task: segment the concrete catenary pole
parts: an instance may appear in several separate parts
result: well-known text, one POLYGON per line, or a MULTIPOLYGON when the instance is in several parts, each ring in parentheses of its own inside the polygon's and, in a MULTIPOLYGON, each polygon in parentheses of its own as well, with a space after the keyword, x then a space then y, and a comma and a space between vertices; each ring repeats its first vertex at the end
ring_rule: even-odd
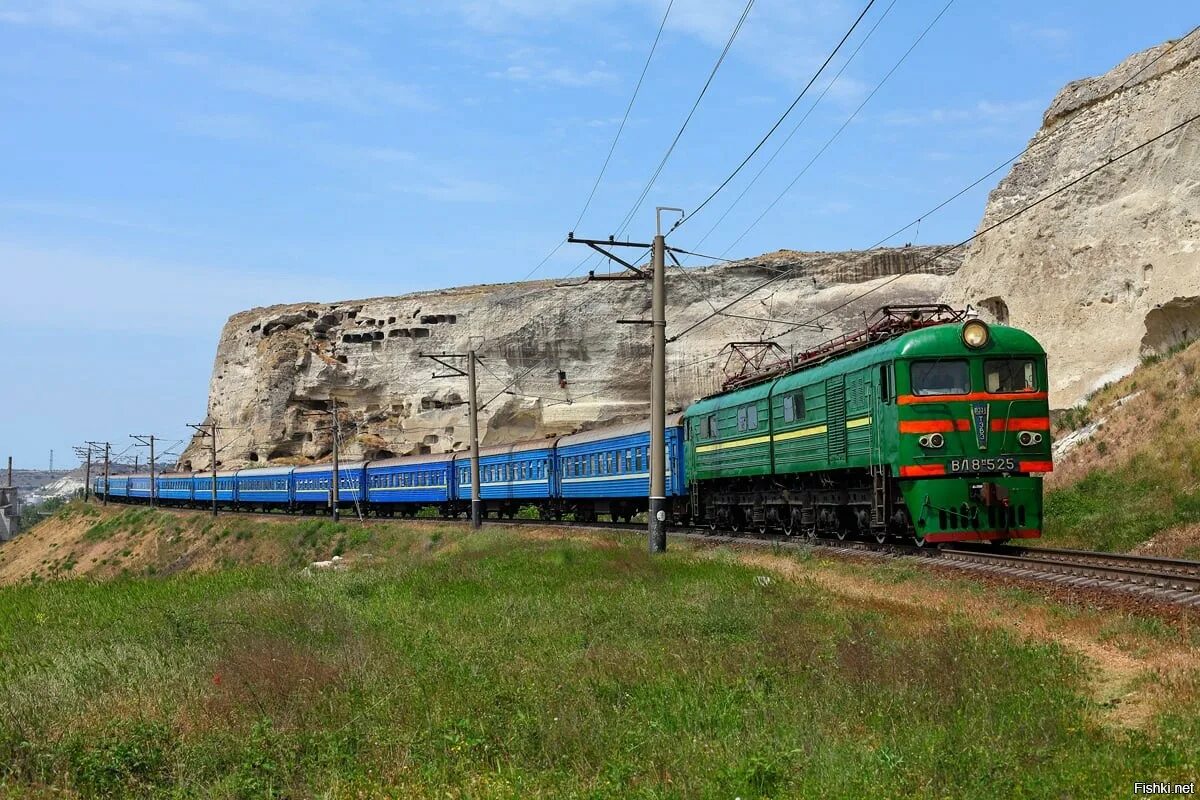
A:
POLYGON ((332 426, 333 432, 333 466, 330 496, 332 518, 336 523, 339 519, 340 485, 340 478, 339 447, 340 431, 339 418, 336 400, 334 400, 332 410, 333 422, 332 426))
POLYGON ((214 517, 218 516, 217 467, 217 425, 215 422, 210 425, 211 443, 211 466, 212 488, 212 505, 211 512, 214 517))
POLYGON ((104 492, 103 505, 107 506, 110 493, 110 455, 111 445, 105 441, 104 446, 104 492))
POLYGON ((476 529, 480 528, 482 523, 482 502, 480 492, 480 475, 478 429, 478 407, 476 377, 476 351, 472 349, 468 353, 467 358, 469 414, 469 431, 471 446, 470 470, 471 474, 471 513, 472 527, 476 529))
POLYGON ((652 249, 652 338, 651 391, 650 482, 648 504, 648 548, 651 553, 665 552, 668 517, 666 498, 666 449, 665 434, 666 334, 665 237, 662 231, 661 215, 664 210, 683 214, 682 208, 656 207, 656 232, 652 249))
POLYGON ((90 444, 87 449, 85 479, 85 487, 84 502, 87 503, 90 499, 91 487, 90 480, 92 464, 92 449, 90 444))
POLYGON ((155 504, 156 487, 155 478, 155 436, 149 435, 150 461, 150 506, 154 508, 155 504))
POLYGON ((7 487, 12 489, 13 485, 13 475, 12 456, 8 456, 7 463, 7 487))

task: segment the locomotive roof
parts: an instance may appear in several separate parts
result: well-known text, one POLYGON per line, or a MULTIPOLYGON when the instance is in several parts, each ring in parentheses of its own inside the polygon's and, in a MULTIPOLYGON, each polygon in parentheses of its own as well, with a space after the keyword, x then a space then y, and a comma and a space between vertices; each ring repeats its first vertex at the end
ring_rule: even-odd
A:
POLYGON ((854 351, 747 387, 705 397, 685 410, 684 416, 691 417, 765 397, 775 390, 803 386, 829 377, 893 359, 940 358, 957 358, 983 356, 1029 355, 1044 356, 1046 352, 1033 336, 1021 329, 1000 325, 989 325, 991 336, 988 343, 981 348, 972 349, 963 344, 961 332, 964 322, 926 327, 894 337, 873 346, 854 351))

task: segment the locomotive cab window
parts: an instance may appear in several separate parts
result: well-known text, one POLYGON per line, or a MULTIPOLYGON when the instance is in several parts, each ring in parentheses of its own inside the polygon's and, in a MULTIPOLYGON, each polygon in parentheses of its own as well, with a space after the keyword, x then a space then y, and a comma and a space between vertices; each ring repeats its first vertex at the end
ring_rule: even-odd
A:
POLYGON ((991 393, 999 393, 1036 391, 1036 376, 1035 363, 1032 359, 1020 358, 991 360, 985 361, 984 369, 986 390, 991 393))
POLYGON ((737 419, 739 431, 755 430, 758 426, 757 415, 757 405, 747 405, 738 409, 738 414, 737 419))
POLYGON ((914 361, 911 366, 911 377, 912 393, 919 396, 960 395, 969 393, 971 387, 969 366, 967 360, 953 360, 925 361, 914 361))

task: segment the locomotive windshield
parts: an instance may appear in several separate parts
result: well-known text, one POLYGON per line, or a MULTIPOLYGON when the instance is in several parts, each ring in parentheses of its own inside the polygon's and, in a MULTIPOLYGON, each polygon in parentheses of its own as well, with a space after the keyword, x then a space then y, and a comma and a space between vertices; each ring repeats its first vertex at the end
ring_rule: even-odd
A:
POLYGON ((941 360, 939 361, 916 361, 911 364, 911 384, 913 394, 922 396, 937 395, 958 395, 970 393, 970 378, 968 362, 964 360, 941 360))
POLYGON ((1035 365, 1033 359, 1016 358, 1012 359, 992 360, 985 361, 985 380, 986 390, 991 393, 998 393, 1032 391, 1036 390, 1036 376, 1035 365))

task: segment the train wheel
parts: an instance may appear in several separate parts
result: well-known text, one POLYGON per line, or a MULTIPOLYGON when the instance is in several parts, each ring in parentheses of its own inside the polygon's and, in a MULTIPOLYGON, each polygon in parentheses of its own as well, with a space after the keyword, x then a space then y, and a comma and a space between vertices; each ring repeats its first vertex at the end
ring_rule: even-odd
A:
POLYGON ((882 529, 877 532, 874 535, 875 540, 881 545, 886 543, 888 539, 886 529, 882 529))
POLYGON ((718 519, 715 514, 714 514, 708 518, 707 523, 709 530, 714 533, 718 531, 719 527, 718 519))
POLYGON ((836 538, 840 541, 844 541, 849 537, 849 533, 845 526, 839 525, 835 530, 836 538))
POLYGON ((790 537, 794 535, 796 528, 796 517, 793 513, 789 511, 782 517, 781 524, 782 531, 785 536, 790 537))
POLYGON ((920 548, 925 547, 927 543, 926 538, 922 535, 918 534, 913 536, 913 540, 916 546, 920 548))
POLYGON ((729 519, 729 527, 732 532, 739 533, 744 529, 744 518, 740 508, 735 508, 730 510, 729 519))

